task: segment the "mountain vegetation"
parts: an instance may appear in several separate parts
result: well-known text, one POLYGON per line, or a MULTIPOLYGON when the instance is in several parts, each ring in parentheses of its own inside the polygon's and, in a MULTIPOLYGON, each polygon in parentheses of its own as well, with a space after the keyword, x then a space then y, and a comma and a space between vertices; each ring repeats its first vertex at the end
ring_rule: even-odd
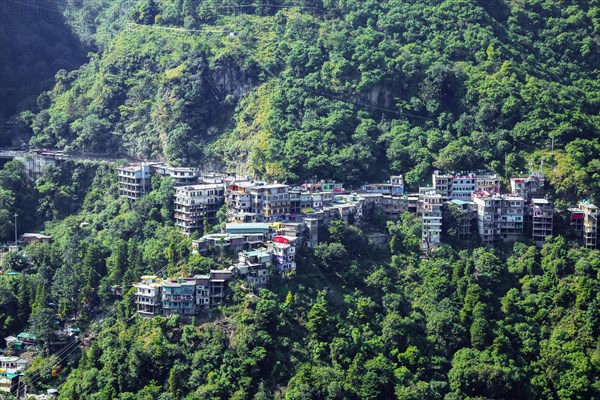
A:
POLYGON ((80 69, 57 74, 54 88, 39 98, 40 112, 23 116, 32 129, 31 144, 97 152, 124 152, 142 158, 164 158, 175 164, 227 165, 266 178, 302 180, 315 175, 358 182, 403 172, 409 185, 415 189, 434 168, 451 169, 487 168, 504 176, 513 175, 541 162, 556 190, 565 196, 598 196, 600 91, 598 85, 600 12, 598 2, 524 0, 516 2, 463 0, 429 1, 282 1, 262 2, 211 0, 112 2, 96 0, 82 3, 69 0, 64 5, 69 20, 84 42, 97 49, 80 69))
MULTIPOLYGON (((563 210, 576 199, 589 198, 600 204, 600 2, 596 0, 386 0, 123 0, 0 1, 3 10, 61 11, 55 21, 8 18, 0 23, 2 79, 0 146, 14 146, 27 139, 31 146, 167 160, 173 164, 233 170, 269 180, 300 182, 312 177, 333 178, 354 185, 402 173, 410 190, 426 183, 433 169, 466 170, 486 168, 505 178, 542 165, 561 227, 563 210), (20 88, 27 83, 43 90, 13 92, 8 77, 20 88)), ((233 282, 225 306, 191 321, 159 317, 144 319, 135 314, 131 284, 144 274, 187 276, 231 265, 229 253, 210 258, 191 253, 191 240, 173 225, 172 180, 154 176, 151 193, 133 203, 119 197, 114 164, 70 161, 48 168, 33 182, 22 164, 14 160, 0 167, 0 242, 12 240, 16 212, 20 231, 43 229, 53 242, 31 244, 2 256, 0 280, 0 338, 26 329, 38 337, 42 349, 25 377, 32 391, 61 387, 60 399, 254 399, 591 399, 600 397, 600 251, 581 248, 562 230, 540 249, 525 240, 495 250, 454 241, 432 254, 420 254, 420 222, 408 213, 395 223, 373 214, 361 228, 340 222, 329 225, 315 249, 303 249, 297 257, 298 271, 291 281, 274 279, 269 289, 255 290, 233 282), (55 323, 67 321, 80 327, 82 342, 57 353, 48 343, 55 323), (370 232, 385 232, 390 243, 382 247, 368 240, 370 232)))
POLYGON ((25 110, 37 108, 36 98, 53 86, 55 73, 62 70, 76 70, 85 60, 85 53, 78 38, 66 23, 60 8, 50 0, 24 1, 1 0, 0 5, 1 22, 0 30, 0 146, 11 145, 13 141, 27 140, 31 134, 26 122, 15 118, 17 113, 25 110))
MULTIPOLYGON (((144 319, 135 313, 131 283, 147 272, 175 276, 202 273, 227 265, 231 260, 192 255, 190 238, 180 235, 170 218, 172 189, 170 179, 155 179, 151 193, 132 205, 118 196, 113 169, 107 165, 94 168, 92 187, 81 202, 79 212, 46 224, 46 232, 53 236, 53 243, 29 245, 15 256, 5 257, 2 268, 20 273, 0 275, 0 335, 28 329, 44 342, 56 321, 76 321, 82 332, 84 346, 39 354, 27 376, 31 391, 60 386, 62 399, 464 399, 578 399, 600 397, 599 297, 600 251, 583 249, 558 236, 540 249, 524 241, 504 250, 452 248, 445 246, 426 259, 419 253, 420 229, 411 214, 385 226, 391 245, 381 248, 369 241, 365 232, 382 227, 368 225, 362 229, 340 222, 331 224, 317 248, 300 252, 297 274, 290 281, 274 281, 269 289, 251 290, 240 284, 232 284, 227 304, 214 312, 186 322, 176 317, 144 319), (114 295, 115 284, 125 288, 123 298, 114 295), (61 372, 53 377, 50 373, 58 364, 61 372)), ((8 165, 2 172, 16 171, 18 166, 8 165)), ((45 177, 36 187, 48 184, 45 177)))

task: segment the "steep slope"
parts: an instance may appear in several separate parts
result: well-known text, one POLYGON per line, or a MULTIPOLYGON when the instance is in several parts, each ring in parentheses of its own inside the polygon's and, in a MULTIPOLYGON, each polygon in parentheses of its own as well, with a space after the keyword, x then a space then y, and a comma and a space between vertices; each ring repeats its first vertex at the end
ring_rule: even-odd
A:
POLYGON ((2 21, 0 25, 0 92, 0 145, 10 145, 13 140, 27 140, 28 136, 22 134, 14 120, 7 126, 9 118, 19 112, 36 106, 36 97, 51 87, 55 73, 60 70, 72 70, 78 68, 85 60, 85 53, 77 38, 66 24, 60 9, 53 1, 42 0, 33 2, 23 1, 1 0, 0 9, 2 21))
MULTIPOLYGON (((321 241, 314 249, 298 247, 296 274, 289 280, 273 275, 268 288, 259 289, 242 280, 230 285, 226 302, 210 314, 202 313, 187 321, 177 316, 148 318, 136 315, 136 290, 130 286, 142 275, 192 276, 232 265, 234 254, 220 248, 204 255, 191 253, 191 238, 181 234, 171 219, 173 189, 170 179, 154 180, 153 191, 134 203, 120 197, 114 167, 106 165, 57 178, 57 171, 48 171, 36 185, 43 197, 39 204, 48 210, 64 202, 51 192, 75 193, 93 181, 79 212, 45 226, 53 242, 28 245, 23 252, 4 257, 3 265, 21 273, 0 275, 0 334, 7 336, 24 330, 44 339, 56 328, 55 323, 76 321, 81 341, 52 353, 40 352, 25 378, 29 393, 45 393, 47 388, 59 388, 60 399, 135 400, 274 399, 280 400, 471 399, 596 399, 600 394, 600 251, 582 248, 560 236, 549 239, 542 249, 519 241, 513 247, 462 249, 445 245, 428 258, 420 254, 421 230, 419 218, 406 214, 398 221, 387 224, 390 246, 378 246, 369 241, 367 231, 340 221, 332 222, 319 237, 321 241), (114 296, 115 284, 123 288, 123 296, 114 296)), ((20 194, 18 164, 0 171, 1 184, 15 182, 14 191, 20 194)))
POLYGON ((597 1, 579 2, 525 1, 508 4, 473 0, 361 2, 336 1, 247 3, 141 0, 126 13, 134 23, 123 29, 89 64, 59 80, 49 97, 49 105, 33 120, 34 143, 93 151, 125 151, 140 157, 163 157, 176 163, 222 162, 268 178, 301 179, 316 175, 344 179, 354 183, 386 176, 390 172, 403 172, 410 186, 417 187, 433 168, 464 169, 485 166, 505 176, 525 170, 529 161, 544 162, 551 181, 564 193, 599 196, 597 186, 600 124, 599 51, 600 12, 597 1), (571 180, 562 179, 568 169, 571 180))

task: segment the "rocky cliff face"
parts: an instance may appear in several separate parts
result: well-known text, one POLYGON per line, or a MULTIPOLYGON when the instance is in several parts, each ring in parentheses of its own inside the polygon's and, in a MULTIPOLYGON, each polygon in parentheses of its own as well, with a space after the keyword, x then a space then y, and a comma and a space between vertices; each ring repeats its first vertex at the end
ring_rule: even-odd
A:
POLYGON ((220 65, 212 69, 209 75, 210 77, 211 90, 217 99, 218 101, 230 102, 233 100, 228 96, 232 96, 236 99, 240 99, 249 93, 253 88, 255 86, 252 78, 249 74, 242 72, 238 69, 230 66, 220 65))
POLYGON ((374 106, 378 106, 389 107, 393 105, 392 100, 392 93, 387 89, 378 85, 377 87, 372 88, 366 97, 367 97, 369 103, 374 106))

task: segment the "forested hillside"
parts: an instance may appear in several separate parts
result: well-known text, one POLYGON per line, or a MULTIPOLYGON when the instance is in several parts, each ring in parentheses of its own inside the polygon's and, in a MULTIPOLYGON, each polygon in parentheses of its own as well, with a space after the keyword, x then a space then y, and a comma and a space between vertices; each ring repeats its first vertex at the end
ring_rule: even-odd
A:
POLYGON ((58 74, 56 86, 43 98, 44 109, 31 120, 34 144, 102 152, 125 151, 139 157, 164 157, 175 164, 200 164, 208 160, 233 166, 243 160, 249 171, 264 177, 297 180, 316 175, 358 182, 391 172, 404 173, 408 184, 415 188, 434 167, 453 169, 489 168, 505 176, 526 170, 531 159, 537 166, 543 159, 548 177, 562 195, 598 195, 600 82, 598 78, 600 14, 597 2, 527 0, 516 2, 461 0, 433 1, 348 1, 258 2, 142 0, 136 3, 67 2, 67 10, 82 37, 99 48, 88 64, 70 74, 58 74))
POLYGON ((18 160, 0 167, 0 242, 12 242, 18 213, 18 233, 42 231, 53 238, 49 243, 22 244, 20 251, 2 251, 0 266, 0 338, 26 331, 37 337, 37 354, 23 378, 32 394, 58 387, 61 399, 123 400, 306 399, 527 399, 600 399, 600 251, 584 248, 571 239, 567 207, 586 197, 600 204, 600 0, 545 0, 60 0, 56 2, 0 0, 0 5, 25 5, 38 10, 61 10, 57 25, 2 19, 2 81, 49 83, 49 90, 40 95, 2 96, 2 123, 9 120, 0 147, 25 139, 33 146, 165 160, 170 163, 244 172, 266 180, 298 183, 312 177, 336 179, 348 186, 404 174, 407 193, 428 182, 432 169, 465 170, 488 169, 505 179, 542 164, 548 197, 555 208, 553 236, 538 248, 525 235, 516 242, 486 248, 442 232, 444 244, 434 251, 422 252, 421 216, 405 213, 396 221, 386 221, 381 209, 366 209, 362 224, 336 221, 322 227, 315 248, 299 247, 292 279, 282 279, 275 272, 267 289, 257 289, 243 280, 232 280, 224 304, 185 321, 177 316, 141 318, 136 311, 134 282, 145 274, 183 278, 231 266, 238 255, 212 249, 209 257, 192 252, 192 240, 203 233, 220 232, 227 216, 222 207, 213 226, 205 223, 202 231, 185 237, 174 223, 174 180, 153 174, 150 192, 133 201, 120 197, 115 163, 69 160, 68 153, 33 180, 18 160), (59 350, 50 343, 58 328, 78 328, 77 340, 59 350))
MULTIPOLYGON (((30 109, 37 109, 36 99, 41 94, 52 87, 54 75, 60 70, 75 70, 85 61, 85 53, 77 37, 67 25, 60 8, 54 2, 46 0, 30 1, 1 0, 0 5, 0 67, 0 146, 11 145, 13 140, 19 139, 27 141, 29 135, 24 124, 11 117, 19 112, 30 109)), ((41 106, 46 108, 48 103, 41 106)))
MULTIPOLYGON (((578 247, 559 236, 540 249, 523 241, 503 250, 441 247, 430 259, 420 254, 420 222, 408 213, 397 223, 388 223, 372 216, 362 230, 343 222, 331 223, 315 250, 303 249, 298 258, 298 271, 289 282, 273 278, 269 289, 251 290, 242 283, 233 283, 226 305, 185 323, 177 317, 144 319, 136 314, 131 283, 147 272, 171 276, 190 275, 229 265, 228 254, 210 259, 191 253, 191 239, 180 234, 170 218, 172 190, 170 179, 154 180, 152 192, 134 204, 118 196, 114 170, 107 165, 73 173, 70 186, 51 185, 50 173, 29 192, 42 205, 43 188, 54 187, 62 192, 74 192, 82 182, 93 182, 77 213, 63 219, 59 201, 47 202, 47 210, 57 209, 57 218, 45 227, 54 242, 33 244, 4 259, 3 269, 21 273, 0 275, 0 334, 5 335, 25 329, 39 337, 44 350, 55 320, 76 321, 84 344, 48 353, 42 350, 25 377, 31 393, 58 386, 62 399, 128 400, 283 399, 590 399, 600 397, 599 296, 600 253, 578 247), (389 246, 380 247, 368 241, 366 233, 383 229, 390 237, 389 246), (113 295, 114 284, 125 288, 123 298, 113 295), (51 375, 59 364, 61 373, 51 375)), ((11 164, 2 172, 18 181, 19 164, 11 164)))

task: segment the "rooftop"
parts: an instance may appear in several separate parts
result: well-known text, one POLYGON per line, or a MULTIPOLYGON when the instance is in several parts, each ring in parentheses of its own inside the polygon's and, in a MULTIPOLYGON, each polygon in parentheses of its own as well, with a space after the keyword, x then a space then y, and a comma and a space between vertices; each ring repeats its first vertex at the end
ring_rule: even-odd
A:
POLYGON ((547 200, 543 198, 535 198, 530 201, 534 204, 549 204, 551 203, 547 200))
POLYGON ((223 184, 216 183, 212 184, 208 184, 203 184, 190 185, 182 186, 177 186, 176 189, 179 190, 197 190, 210 189, 214 189, 223 188, 223 184))
POLYGON ((51 239, 51 236, 35 233, 24 233, 22 236, 24 239, 27 238, 46 239, 51 239))
POLYGON ((245 188, 256 186, 258 185, 254 182, 250 181, 234 181, 230 183, 229 186, 237 186, 245 188))
POLYGON ((25 339, 36 340, 36 336, 32 334, 25 332, 21 332, 17 337, 20 339, 25 339))
POLYGON ((579 202, 579 205, 590 209, 597 209, 598 207, 593 204, 590 200, 584 200, 579 202))
POLYGON ((473 202, 471 201, 466 201, 457 199, 453 199, 448 202, 456 205, 460 205, 473 204, 473 202))
POLYGON ((226 223, 226 230, 237 230, 241 229, 246 230, 250 230, 254 229, 261 230, 268 230, 270 225, 269 223, 226 223))
POLYGON ((191 241, 194 242, 200 242, 211 239, 242 239, 245 237, 241 235, 237 235, 226 233, 214 233, 216 234, 211 234, 205 235, 198 239, 191 241))
POLYGON ((289 187, 288 185, 280 184, 266 184, 262 185, 257 185, 251 188, 254 189, 263 189, 261 188, 270 189, 281 188, 285 188, 289 187))
POLYGON ((163 280, 154 275, 145 275, 141 277, 141 282, 137 282, 133 283, 134 288, 135 287, 140 287, 155 288, 161 286, 163 280))
POLYGON ((162 165, 160 167, 165 168, 163 169, 171 171, 188 172, 196 172, 197 170, 197 168, 193 167, 174 167, 162 165))
POLYGON ((117 170, 122 170, 136 172, 134 171, 138 171, 144 167, 149 167, 154 164, 152 163, 147 163, 141 162, 143 163, 128 163, 117 167, 117 170))
POLYGON ((295 237, 283 235, 278 235, 273 238, 274 243, 276 240, 276 238, 282 238, 288 241, 288 242, 292 242, 292 243, 297 241, 298 239, 295 237))
POLYGON ((264 250, 253 250, 249 251, 245 251, 241 253, 246 256, 255 256, 259 257, 266 256, 271 256, 269 255, 271 254, 264 250))
POLYGON ((161 285, 164 287, 170 287, 189 286, 194 286, 196 282, 184 280, 179 280, 175 281, 171 280, 172 281, 166 281, 161 285))

